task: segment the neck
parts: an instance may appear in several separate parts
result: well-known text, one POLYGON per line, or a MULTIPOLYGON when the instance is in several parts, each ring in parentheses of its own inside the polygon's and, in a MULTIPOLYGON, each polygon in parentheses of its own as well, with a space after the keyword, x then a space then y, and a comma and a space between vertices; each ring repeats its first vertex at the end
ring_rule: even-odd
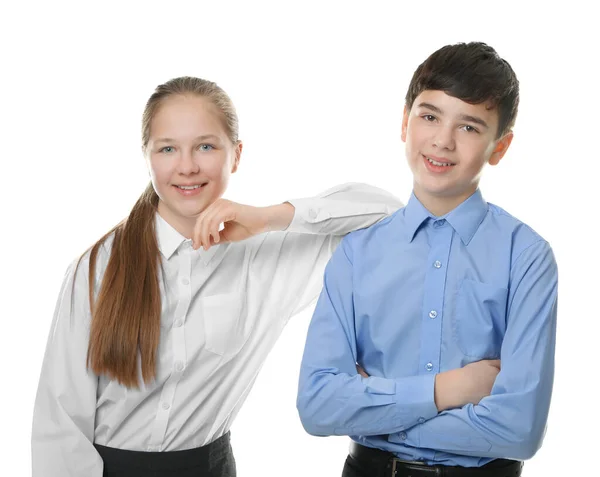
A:
POLYGON ((196 217, 182 217, 175 214, 164 205, 162 201, 159 201, 158 208, 158 212, 161 217, 179 233, 187 239, 191 239, 196 221, 196 217))
POLYGON ((415 185, 414 190, 414 194, 424 207, 432 214, 437 217, 446 215, 457 207, 467 199, 476 191, 476 187, 459 195, 439 195, 423 192, 415 185))

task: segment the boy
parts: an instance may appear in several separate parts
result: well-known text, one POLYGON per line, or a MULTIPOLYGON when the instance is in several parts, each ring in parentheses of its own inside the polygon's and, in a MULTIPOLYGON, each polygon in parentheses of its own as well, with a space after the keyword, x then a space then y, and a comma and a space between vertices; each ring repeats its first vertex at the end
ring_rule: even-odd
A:
POLYGON ((497 165, 511 144, 519 97, 518 81, 510 65, 483 42, 443 46, 416 69, 407 93, 401 134, 413 177, 413 193, 406 207, 373 226, 348 235, 335 252, 326 269, 323 288, 308 333, 300 375, 297 405, 304 428, 313 435, 351 435, 352 441, 342 476, 520 476, 523 460, 531 458, 540 447, 545 430, 553 382, 557 292, 557 268, 550 245, 526 225, 498 207, 484 201, 477 185, 485 164, 497 165))

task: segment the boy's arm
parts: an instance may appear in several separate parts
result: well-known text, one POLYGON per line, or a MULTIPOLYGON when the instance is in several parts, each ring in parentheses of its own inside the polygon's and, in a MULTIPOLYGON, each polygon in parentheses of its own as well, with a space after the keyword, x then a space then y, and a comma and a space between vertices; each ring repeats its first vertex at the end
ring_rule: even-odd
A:
POLYGON ((390 436, 390 440, 411 446, 458 454, 492 458, 527 459, 533 456, 541 445, 549 409, 553 380, 556 325, 557 290, 558 274, 554 256, 548 242, 540 241, 527 248, 517 259, 512 271, 506 332, 501 349, 501 370, 492 389, 492 393, 477 405, 468 404, 461 408, 443 412, 432 419, 405 432, 390 436))
POLYGON ((303 426, 312 435, 370 435, 394 433, 413 426, 421 419, 430 419, 438 413, 434 400, 434 375, 426 375, 397 379, 374 377, 364 378, 357 373, 356 367, 357 347, 354 323, 352 253, 350 236, 344 239, 333 255, 325 270, 324 285, 309 328, 300 374, 297 406, 303 426))

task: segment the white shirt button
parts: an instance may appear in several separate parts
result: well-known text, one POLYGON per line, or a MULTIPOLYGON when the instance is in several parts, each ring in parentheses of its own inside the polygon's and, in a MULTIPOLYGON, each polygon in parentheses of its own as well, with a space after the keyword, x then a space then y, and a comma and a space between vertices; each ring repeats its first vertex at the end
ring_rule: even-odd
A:
POLYGON ((190 282, 189 279, 185 278, 184 277, 181 281, 183 285, 189 285, 190 282))
POLYGON ((437 316, 437 312, 434 310, 433 310, 429 312, 429 316, 431 319, 435 319, 437 316))
POLYGON ((178 319, 174 322, 173 326, 176 327, 181 327, 183 323, 184 322, 180 319, 178 319))
POLYGON ((433 364, 430 362, 426 364, 426 370, 428 371, 432 371, 433 369, 433 364))
POLYGON ((175 364, 175 369, 177 372, 181 372, 183 370, 184 366, 184 365, 181 361, 177 361, 175 364))
POLYGON ((170 408, 170 404, 167 402, 163 402, 162 405, 163 410, 168 410, 170 408))
POLYGON ((310 218, 315 219, 317 216, 317 211, 314 209, 309 209, 308 214, 310 218))
POLYGON ((442 265, 440 261, 439 260, 434 262, 434 267, 437 269, 441 268, 441 264, 442 265))

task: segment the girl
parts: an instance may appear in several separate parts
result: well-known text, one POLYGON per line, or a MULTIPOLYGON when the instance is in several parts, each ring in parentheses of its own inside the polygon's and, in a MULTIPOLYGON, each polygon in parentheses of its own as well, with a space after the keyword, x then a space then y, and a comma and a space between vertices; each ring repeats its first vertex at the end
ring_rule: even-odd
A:
POLYGON ((229 441, 229 430, 264 361, 289 318, 307 306, 319 294, 324 266, 343 234, 373 224, 401 206, 395 197, 379 189, 355 183, 334 188, 315 198, 294 200, 270 207, 252 207, 221 199, 231 175, 238 167, 242 150, 235 109, 225 92, 213 82, 183 76, 159 86, 147 102, 142 121, 142 146, 152 180, 127 217, 67 269, 57 305, 44 359, 34 411, 32 443, 34 477, 100 476, 235 476, 235 464, 229 441))

